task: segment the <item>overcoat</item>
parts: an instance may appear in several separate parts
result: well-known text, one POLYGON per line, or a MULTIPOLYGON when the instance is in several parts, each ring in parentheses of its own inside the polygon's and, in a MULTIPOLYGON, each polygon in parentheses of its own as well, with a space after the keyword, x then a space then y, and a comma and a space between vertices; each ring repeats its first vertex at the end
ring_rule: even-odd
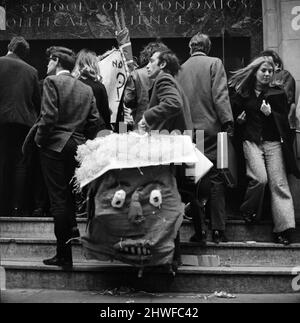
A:
POLYGON ((76 79, 69 72, 64 74, 49 76, 45 79, 43 89, 43 94, 41 112, 41 116, 37 124, 37 130, 35 136, 35 141, 37 145, 57 152, 61 152, 68 141, 72 136, 75 139, 78 145, 83 144, 88 139, 94 139, 100 128, 100 117, 96 106, 96 102, 91 87, 76 79))
POLYGON ((16 55, 14 54, 9 54, 0 58, 0 124, 17 124, 25 126, 29 128, 34 124, 40 112, 41 97, 37 70, 25 62, 16 55))
POLYGON ((149 108, 145 111, 144 116, 147 124, 151 130, 159 130, 157 131, 166 130, 171 133, 174 130, 178 130, 183 133, 186 130, 192 130, 192 123, 189 104, 183 90, 173 76, 162 71, 157 77, 154 84, 149 104, 149 108))
POLYGON ((208 56, 201 52, 197 52, 192 55, 182 66, 177 79, 179 83, 182 87, 189 101, 193 126, 195 130, 205 130, 205 155, 214 162, 217 158, 217 134, 223 130, 222 126, 229 122, 233 122, 233 118, 228 91, 227 83, 227 79, 224 67, 220 59, 208 56))

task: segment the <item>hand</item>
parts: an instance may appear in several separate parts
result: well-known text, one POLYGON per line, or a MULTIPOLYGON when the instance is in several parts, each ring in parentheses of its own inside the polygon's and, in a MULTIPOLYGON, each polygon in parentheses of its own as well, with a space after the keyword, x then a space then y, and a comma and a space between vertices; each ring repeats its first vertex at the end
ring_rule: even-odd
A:
POLYGON ((227 133, 229 137, 234 137, 234 127, 233 122, 228 122, 224 124, 223 127, 222 126, 224 132, 228 132, 227 133))
POLYGON ((268 117, 269 116, 271 115, 272 111, 270 104, 267 104, 265 100, 263 100, 262 104, 261 109, 260 109, 263 114, 268 117))
POLYGON ((131 109, 126 107, 125 105, 124 108, 124 120, 125 124, 133 125, 134 123, 134 121, 132 115, 132 111, 131 109))
POLYGON ((246 112, 244 111, 238 116, 237 121, 237 123, 240 125, 244 124, 246 121, 246 112))
POLYGON ((139 132, 143 134, 144 133, 147 131, 147 127, 148 128, 145 120, 144 118, 144 116, 138 124, 138 128, 139 132))

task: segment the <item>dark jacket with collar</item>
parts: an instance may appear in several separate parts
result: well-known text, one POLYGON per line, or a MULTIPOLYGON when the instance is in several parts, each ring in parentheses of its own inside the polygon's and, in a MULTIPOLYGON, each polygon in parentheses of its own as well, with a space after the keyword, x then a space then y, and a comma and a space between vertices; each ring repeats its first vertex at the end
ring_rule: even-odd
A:
POLYGON ((259 100, 251 100, 252 96, 247 97, 243 97, 233 91, 231 97, 232 107, 234 112, 235 120, 244 110, 246 113, 246 123, 241 125, 236 125, 236 134, 240 134, 243 139, 259 143, 258 140, 259 132, 257 128, 249 126, 247 128, 247 111, 250 109, 255 109, 259 110, 263 100, 270 104, 272 110, 272 114, 271 116, 275 123, 276 131, 278 134, 278 141, 281 141, 282 145, 283 153, 285 160, 287 172, 292 174, 299 178, 300 178, 300 172, 297 165, 294 150, 294 140, 295 138, 294 131, 290 129, 288 118, 289 109, 287 96, 283 88, 277 87, 272 87, 260 94, 259 100), (258 106, 251 107, 248 103, 254 101, 258 106))
POLYGON ((132 115, 136 126, 142 118, 144 113, 148 107, 149 103, 149 92, 153 86, 153 81, 148 76, 146 67, 143 67, 132 72, 127 82, 126 86, 124 90, 124 102, 126 106, 132 110, 132 115))
POLYGON ((208 56, 201 52, 197 52, 192 55, 182 66, 181 70, 178 75, 177 80, 182 87, 189 101, 194 129, 205 131, 205 155, 213 161, 217 160, 217 134, 223 130, 223 126, 229 122, 233 122, 233 117, 230 102, 227 84, 227 78, 222 61, 218 58, 208 56))
POLYGON ((10 123, 24 125, 30 127, 34 124, 40 112, 40 107, 41 101, 38 76, 37 70, 22 60, 16 54, 10 54, 6 56, 0 57, 0 125, 10 123))
POLYGON ((171 133, 174 129, 183 132, 186 130, 192 130, 192 124, 189 103, 181 87, 171 74, 162 72, 157 77, 154 84, 148 109, 145 111, 144 116, 147 124, 151 130, 159 130, 157 131, 166 130, 171 133))
POLYGON ((54 151, 61 152, 68 140, 72 137, 75 139, 78 145, 83 144, 88 139, 94 139, 99 129, 99 123, 100 117, 96 106, 96 102, 91 87, 87 85, 75 78, 69 73, 65 73, 58 75, 50 76, 45 79, 43 89, 43 93, 40 119, 37 124, 37 131, 35 137, 35 141, 37 145, 54 151))
POLYGON ((108 97, 106 89, 104 85, 100 81, 96 81, 89 77, 85 77, 85 78, 82 77, 78 79, 83 82, 85 84, 91 87, 96 100, 96 105, 99 112, 101 118, 105 124, 106 125, 103 124, 102 128, 105 129, 111 130, 111 120, 110 122, 111 114, 111 110, 110 112, 108 97))

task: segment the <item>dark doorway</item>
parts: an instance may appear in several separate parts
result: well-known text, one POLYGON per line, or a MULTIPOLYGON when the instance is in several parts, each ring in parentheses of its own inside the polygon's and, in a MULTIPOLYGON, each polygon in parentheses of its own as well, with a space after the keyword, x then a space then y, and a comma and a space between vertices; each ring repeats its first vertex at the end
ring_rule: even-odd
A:
MULTIPOLYGON (((88 48, 100 55, 118 45, 115 39, 71 39, 63 40, 33 40, 29 41, 31 48, 31 54, 27 61, 39 71, 39 76, 42 80, 46 75, 47 62, 45 54, 47 48, 53 45, 64 46, 71 48, 76 52, 83 48, 88 48)), ((221 37, 212 38, 212 49, 210 55, 224 59, 226 71, 229 72, 247 64, 250 60, 251 46, 251 39, 247 37, 226 37, 224 41, 221 37)), ((188 45, 191 38, 165 38, 161 40, 168 45, 177 55, 182 63, 189 58, 189 50, 188 45)), ((140 50, 151 41, 155 41, 155 39, 145 38, 141 38, 139 39, 132 39, 133 55, 139 57, 140 50)), ((1 56, 6 54, 7 50, 8 41, 2 41, 0 44, 0 54, 1 56)))

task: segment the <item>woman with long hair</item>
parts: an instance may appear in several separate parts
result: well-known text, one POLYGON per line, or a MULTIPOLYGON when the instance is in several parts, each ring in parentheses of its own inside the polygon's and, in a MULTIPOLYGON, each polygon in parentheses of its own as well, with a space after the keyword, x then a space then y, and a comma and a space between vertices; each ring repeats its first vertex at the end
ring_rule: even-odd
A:
POLYGON ((232 93, 232 108, 236 122, 237 132, 241 134, 246 165, 246 171, 249 182, 241 209, 244 218, 247 223, 253 222, 259 218, 262 210, 265 188, 268 183, 271 195, 271 206, 274 225, 274 232, 275 242, 286 245, 290 243, 290 233, 295 227, 295 218, 293 201, 288 182, 287 173, 293 173, 296 177, 300 176, 293 153, 293 134, 288 122, 288 101, 284 90, 273 82, 275 67, 272 57, 258 57, 247 66, 233 73, 229 83, 232 93))
POLYGON ((96 101, 97 107, 100 114, 105 123, 105 128, 111 130, 110 119, 110 115, 111 115, 109 107, 108 98, 105 86, 101 82, 101 78, 100 69, 98 64, 98 60, 97 56, 94 52, 87 49, 82 49, 77 55, 75 66, 73 71, 73 75, 84 83, 88 85, 92 88, 96 101))

